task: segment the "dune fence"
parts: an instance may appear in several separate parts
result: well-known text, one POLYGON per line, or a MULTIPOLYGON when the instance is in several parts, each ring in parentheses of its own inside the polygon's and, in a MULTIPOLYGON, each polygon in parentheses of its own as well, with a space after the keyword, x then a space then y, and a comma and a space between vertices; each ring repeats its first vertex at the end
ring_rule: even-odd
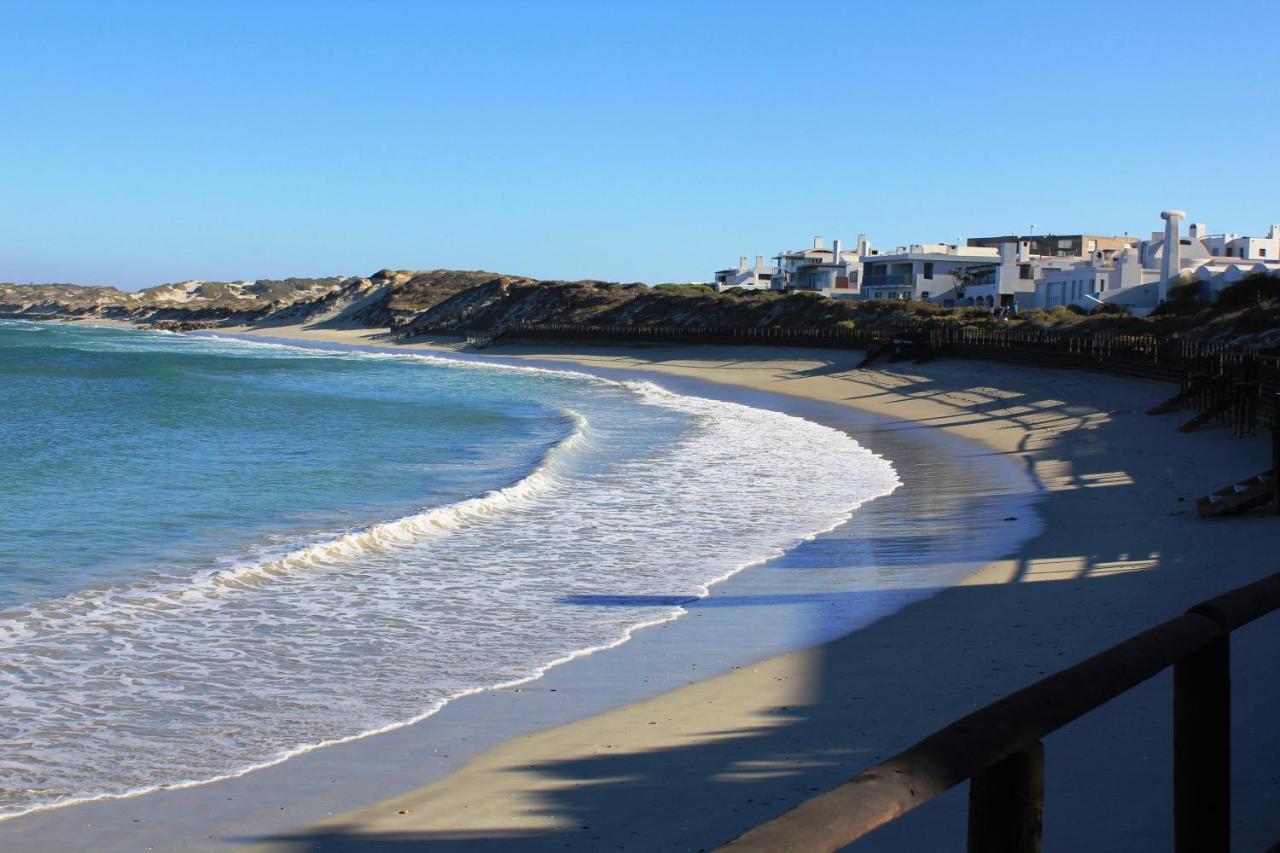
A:
POLYGON ((480 349, 507 341, 548 341, 602 345, 749 345, 834 348, 865 351, 860 368, 881 361, 927 361, 944 356, 986 359, 1046 368, 1088 370, 1179 385, 1179 391, 1162 410, 1184 409, 1200 413, 1201 419, 1188 425, 1191 430, 1211 421, 1224 424, 1241 436, 1254 434, 1259 428, 1274 429, 1280 420, 1280 357, 1250 347, 1176 337, 1104 333, 1085 333, 993 321, 980 324, 963 324, 921 320, 884 326, 831 326, 823 327, 623 325, 560 323, 517 323, 493 328, 467 329, 456 326, 392 326, 393 337, 434 334, 465 337, 467 343, 480 349))

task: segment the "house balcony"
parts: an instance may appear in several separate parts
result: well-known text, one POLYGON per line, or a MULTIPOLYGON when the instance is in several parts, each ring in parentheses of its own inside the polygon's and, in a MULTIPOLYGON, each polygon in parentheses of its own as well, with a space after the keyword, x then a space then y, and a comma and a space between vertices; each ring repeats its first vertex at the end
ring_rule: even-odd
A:
POLYGON ((864 275, 862 286, 864 290, 875 288, 914 288, 915 275, 910 273, 896 274, 864 275))

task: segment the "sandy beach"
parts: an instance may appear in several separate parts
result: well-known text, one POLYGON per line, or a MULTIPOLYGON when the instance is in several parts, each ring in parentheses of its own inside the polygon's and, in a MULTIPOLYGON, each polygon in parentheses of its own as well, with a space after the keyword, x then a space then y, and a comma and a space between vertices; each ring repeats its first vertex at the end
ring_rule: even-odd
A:
MULTIPOLYGON (((407 761, 393 792, 338 792, 331 816, 267 838, 229 826, 167 849, 224 849, 231 839, 261 851, 447 849, 708 849, 875 764, 955 718, 1217 594, 1275 571, 1276 520, 1270 516, 1200 521, 1194 498, 1268 466, 1263 439, 1237 439, 1219 427, 1181 435, 1182 415, 1150 417, 1144 411, 1171 394, 1169 386, 1088 374, 958 360, 855 371, 860 353, 815 350, 711 347, 593 348, 512 345, 488 349, 478 357, 577 367, 606 375, 647 375, 688 393, 712 383, 731 399, 787 399, 797 413, 838 419, 840 410, 873 425, 867 444, 892 459, 916 440, 953 439, 957 472, 1008 466, 1034 486, 1036 519, 992 517, 1003 504, 975 502, 972 529, 996 552, 1004 523, 1028 531, 1010 554, 972 566, 957 558, 945 567, 931 563, 965 537, 952 529, 935 552, 912 544, 903 589, 912 593, 841 636, 711 675, 686 674, 669 689, 608 710, 588 701, 548 713, 537 730, 495 742, 439 774, 419 759, 407 761)), ((1170 678, 1166 673, 1047 739, 1046 850, 1161 850, 1171 846, 1170 678)), ((1235 841, 1240 849, 1260 849, 1280 836, 1280 737, 1271 725, 1280 690, 1273 673, 1280 621, 1272 617, 1233 636, 1235 841)), ((962 850, 965 801, 963 786, 863 841, 857 850, 962 850)), ((384 336, 365 330, 282 328, 226 332, 354 346, 389 346, 384 336)), ((94 826, 75 806, 0 826, 18 849, 37 849, 42 827, 94 826)), ((882 554, 923 521, 891 517, 888 504, 845 535, 874 539, 882 554)), ((644 648, 641 637, 596 657, 600 668, 644 648)), ((916 479, 948 478, 945 457, 933 469, 913 469, 916 479)), ((915 499, 924 507, 931 483, 914 482, 915 499)), ((439 351, 457 346, 424 343, 401 346, 439 351)), ((722 618, 750 624, 746 608, 722 618)))

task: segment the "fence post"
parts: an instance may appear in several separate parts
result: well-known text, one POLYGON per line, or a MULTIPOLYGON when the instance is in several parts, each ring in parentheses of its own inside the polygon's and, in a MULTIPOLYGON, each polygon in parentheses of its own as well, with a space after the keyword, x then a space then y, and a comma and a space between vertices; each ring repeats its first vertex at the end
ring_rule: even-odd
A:
POLYGON ((1273 492, 1273 511, 1276 515, 1280 515, 1280 391, 1272 395, 1271 434, 1272 443, 1271 453, 1273 492))
POLYGON ((1044 747, 1039 741, 1024 749, 1014 753, 973 776, 970 782, 967 853, 1041 853, 1044 788, 1044 747))
POLYGON ((1220 638, 1174 665, 1174 853, 1211 853, 1228 851, 1230 840, 1230 675, 1229 636, 1225 631, 1220 638))

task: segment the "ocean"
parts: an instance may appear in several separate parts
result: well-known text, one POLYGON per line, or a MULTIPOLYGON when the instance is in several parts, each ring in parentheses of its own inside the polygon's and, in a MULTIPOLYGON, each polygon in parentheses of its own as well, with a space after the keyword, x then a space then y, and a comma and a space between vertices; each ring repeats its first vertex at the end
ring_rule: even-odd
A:
POLYGON ((560 662, 619 644, 639 628, 675 618, 714 583, 839 525, 862 503, 898 487, 893 467, 842 432, 782 413, 670 393, 650 383, 618 382, 567 371, 479 364, 417 354, 338 351, 131 330, 0 320, 0 698, 7 712, 0 719, 0 818, 84 800, 206 782, 274 764, 306 751, 416 722, 460 695, 531 679, 560 662))

